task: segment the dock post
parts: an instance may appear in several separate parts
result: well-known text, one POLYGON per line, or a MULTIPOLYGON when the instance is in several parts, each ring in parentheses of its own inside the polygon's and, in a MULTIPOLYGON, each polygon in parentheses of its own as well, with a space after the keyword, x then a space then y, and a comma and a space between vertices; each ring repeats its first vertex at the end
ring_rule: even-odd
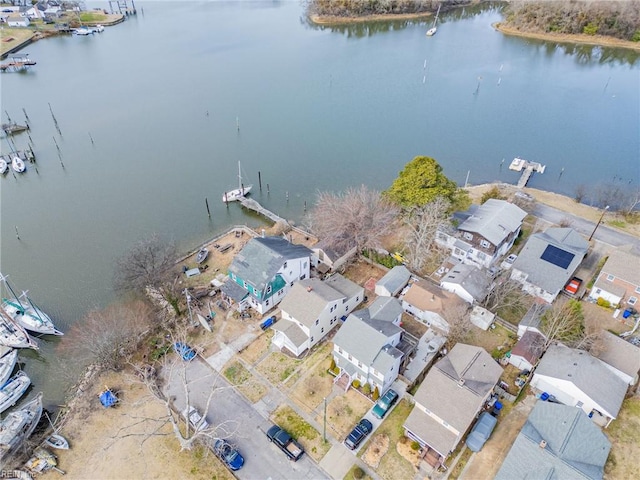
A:
POLYGON ((20 238, 17 225, 15 227, 16 235, 16 237, 19 241, 20 239, 20 238))
POLYGON ((267 186, 267 194, 271 193, 270 192, 269 184, 267 182, 266 188, 267 186))
POLYGON ((89 131, 89 137, 91 141, 92 145, 94 145, 94 139, 93 139, 91 134, 89 131))
POLYGON ((25 118, 27 121, 28 122, 30 120, 26 111, 25 108, 22 108, 22 110, 25 116, 25 118))
POLYGON ((205 197, 205 202, 208 215, 209 218, 211 218, 211 217, 208 201, 207 197, 205 197))
POLYGON ((307 202, 305 199, 304 204, 304 212, 308 211, 307 210, 307 202))
POLYGON ((10 124, 13 123, 10 116, 5 108, 5 113, 7 117, 8 121, 10 124))
POLYGON ((289 193, 290 192, 286 191, 286 200, 288 204, 289 198, 289 193))
POLYGON ((261 172, 259 170, 258 172, 259 188, 260 192, 262 192, 261 176, 261 172))

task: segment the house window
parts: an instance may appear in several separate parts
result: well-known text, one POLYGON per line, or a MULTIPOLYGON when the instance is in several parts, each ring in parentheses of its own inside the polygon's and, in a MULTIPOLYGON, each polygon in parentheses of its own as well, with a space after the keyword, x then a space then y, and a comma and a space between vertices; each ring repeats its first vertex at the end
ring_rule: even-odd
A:
POLYGON ((290 283, 290 287, 293 287, 294 283, 292 280, 290 283))
POLYGON ((313 343, 314 339, 313 335, 312 337, 311 335, 310 342, 313 343))
POLYGON ((359 360, 358 362, 358 367, 361 368, 362 368, 362 364, 359 360))
POLYGON ((356 302, 359 302, 359 296, 356 297, 356 302))
POLYGON ((332 322, 338 321, 337 320, 337 316, 334 316, 332 320, 332 322))
POLYGON ((614 281, 615 277, 614 275, 608 274, 607 277, 607 281, 611 282, 614 281))
POLYGON ((638 287, 636 287, 635 291, 636 293, 640 293, 640 286, 638 287))
POLYGON ((341 347, 338 347, 338 351, 341 355, 343 353, 343 349, 342 351, 341 347))
POLYGON ((583 407, 583 403, 582 401, 578 401, 576 405, 577 408, 581 408, 583 407))
POLYGON ((268 294, 270 294, 272 291, 272 286, 270 285, 268 285, 266 292, 268 294))
POLYGON ((637 297, 633 296, 631 296, 628 301, 627 303, 630 305, 635 305, 637 301, 637 297))
POLYGON ((348 354, 348 360, 350 361, 354 360, 353 359, 351 354, 348 354))
POLYGON ((455 248, 454 250, 454 254, 458 256, 460 256, 464 255, 464 252, 458 248, 455 248))
POLYGON ((265 306, 269 306, 270 301, 268 300, 266 300, 265 305, 265 306))
POLYGON ((316 319, 315 323, 316 327, 319 323, 319 319, 316 319))
POLYGON ((246 282, 244 280, 243 282, 243 286, 246 290, 248 287, 248 286, 246 282))
POLYGON ((303 265, 303 269, 306 269, 307 267, 307 262, 305 261, 303 265))
POLYGON ((332 307, 331 305, 330 312, 333 312, 335 308, 335 305, 333 305, 332 307))
POLYGON ((321 333, 324 333, 324 327, 321 328, 321 333))
POLYGON ((306 278, 306 274, 302 274, 304 275, 300 276, 300 280, 304 280, 306 278))
POLYGON ((491 244, 487 241, 483 239, 483 240, 480 241, 480 246, 484 248, 490 248, 490 246, 491 244))
POLYGON ((479 251, 477 255, 478 259, 483 260, 486 258, 486 254, 482 252, 479 251))
POLYGON ((473 236, 472 234, 468 232, 464 232, 463 234, 463 238, 470 241, 473 240, 473 236))
POLYGON ((345 307, 345 312, 348 312, 349 308, 349 307, 347 304, 345 307))

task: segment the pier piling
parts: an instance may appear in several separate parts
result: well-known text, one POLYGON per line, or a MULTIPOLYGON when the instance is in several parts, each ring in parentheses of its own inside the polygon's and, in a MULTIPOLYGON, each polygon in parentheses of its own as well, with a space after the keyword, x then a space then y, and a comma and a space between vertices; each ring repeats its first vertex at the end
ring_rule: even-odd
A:
POLYGON ((208 198, 206 197, 205 196, 205 201, 208 217, 211 218, 210 210, 208 202, 208 198))
POLYGON ((16 237, 19 241, 20 239, 19 233, 18 229, 17 224, 15 227, 16 237))
POLYGON ((261 172, 259 171, 258 170, 258 174, 259 188, 260 192, 262 192, 261 176, 261 172))

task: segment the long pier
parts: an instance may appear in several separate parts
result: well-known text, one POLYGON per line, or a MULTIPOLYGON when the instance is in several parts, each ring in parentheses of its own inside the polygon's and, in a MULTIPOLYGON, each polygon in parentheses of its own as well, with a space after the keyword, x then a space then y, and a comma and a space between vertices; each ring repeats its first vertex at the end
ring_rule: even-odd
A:
POLYGON ((254 211, 271 220, 276 223, 280 222, 288 224, 287 220, 286 220, 260 205, 257 201, 246 197, 241 197, 236 200, 239 201, 243 207, 254 211))
POLYGON ((524 170, 517 184, 517 188, 521 189, 521 188, 525 187, 528 181, 534 172, 544 173, 546 166, 541 164, 537 162, 532 162, 516 157, 509 166, 509 170, 520 171, 524 170))

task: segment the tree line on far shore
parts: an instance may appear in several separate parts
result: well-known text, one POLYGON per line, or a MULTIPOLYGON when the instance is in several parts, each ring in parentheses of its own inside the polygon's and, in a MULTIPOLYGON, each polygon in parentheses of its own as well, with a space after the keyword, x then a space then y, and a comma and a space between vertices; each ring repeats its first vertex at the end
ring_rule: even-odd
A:
POLYGON ((546 1, 512 0, 504 10, 505 20, 505 25, 516 28, 521 31, 546 33, 599 35, 613 37, 623 40, 640 42, 640 0, 616 1, 582 0, 574 1, 546 1))
POLYGON ((435 0, 305 0, 306 10, 308 15, 344 17, 358 17, 372 15, 388 15, 411 14, 436 12, 440 4, 447 8, 471 4, 471 0, 449 0, 446 2, 435 0))

